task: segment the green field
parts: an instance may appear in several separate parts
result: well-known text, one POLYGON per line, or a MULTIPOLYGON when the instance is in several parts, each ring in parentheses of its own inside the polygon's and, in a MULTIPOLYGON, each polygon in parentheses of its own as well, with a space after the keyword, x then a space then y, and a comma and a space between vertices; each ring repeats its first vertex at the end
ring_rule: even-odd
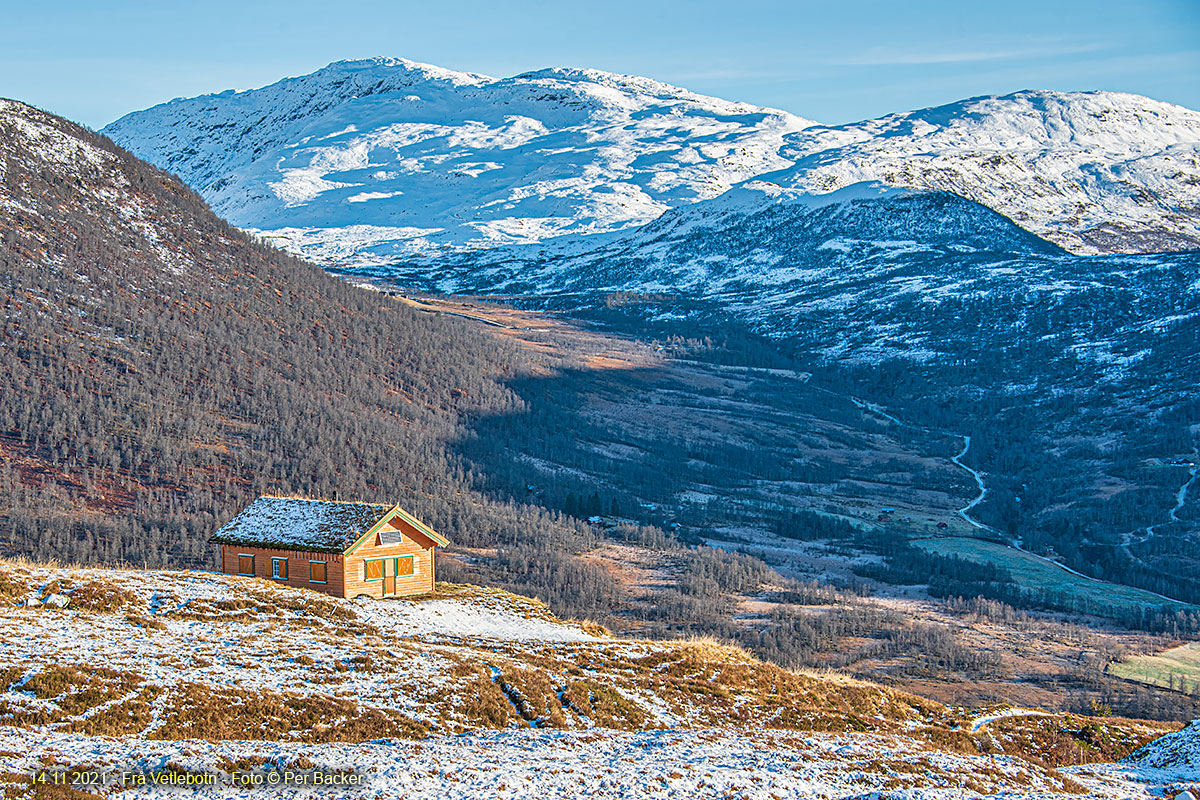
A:
POLYGON ((1156 686, 1180 688, 1183 680, 1182 689, 1194 694, 1200 694, 1200 642, 1193 642, 1154 655, 1136 656, 1119 663, 1109 665, 1108 672, 1115 676, 1156 686))
POLYGON ((1075 598, 1082 610, 1101 615, 1123 609, 1170 606, 1175 609, 1192 609, 1196 606, 1167 600, 1160 596, 1140 589, 1075 575, 1063 568, 1032 555, 999 543, 964 537, 948 537, 944 538, 913 540, 915 546, 942 555, 955 555, 973 561, 992 564, 1007 569, 1020 587, 1066 593, 1075 598))

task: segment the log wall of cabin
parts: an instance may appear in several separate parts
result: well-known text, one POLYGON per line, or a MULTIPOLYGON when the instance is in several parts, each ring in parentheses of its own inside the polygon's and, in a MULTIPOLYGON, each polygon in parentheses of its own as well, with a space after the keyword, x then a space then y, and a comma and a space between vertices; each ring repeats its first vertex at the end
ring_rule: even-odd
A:
POLYGON ((222 572, 233 575, 239 575, 239 555, 251 555, 255 557, 254 568, 255 576, 294 587, 307 588, 340 597, 345 597, 344 560, 341 554, 263 548, 222 544, 221 549, 222 572), (322 584, 310 582, 310 561, 320 561, 326 564, 326 583, 322 584), (284 558, 288 560, 288 579, 272 578, 272 558, 284 558))
POLYGON ((345 596, 351 598, 361 595, 384 597, 384 581, 367 581, 364 576, 365 561, 384 558, 386 574, 391 575, 395 567, 394 557, 413 556, 414 564, 414 575, 396 578, 395 596, 420 594, 432 592, 434 583, 434 567, 433 544, 419 542, 426 538, 418 533, 413 536, 406 523, 399 522, 395 527, 389 523, 383 531, 399 531, 404 534, 402 541, 394 544, 378 544, 377 534, 344 558, 345 582, 345 596))

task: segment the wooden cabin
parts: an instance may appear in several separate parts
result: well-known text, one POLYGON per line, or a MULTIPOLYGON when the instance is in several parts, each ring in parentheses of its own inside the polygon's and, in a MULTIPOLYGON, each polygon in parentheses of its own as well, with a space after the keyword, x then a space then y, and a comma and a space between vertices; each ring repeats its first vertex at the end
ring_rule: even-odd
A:
POLYGON ((396 505, 330 501, 268 496, 258 498, 208 540, 221 546, 221 570, 227 574, 259 577, 342 597, 394 597, 432 592, 435 572, 435 547, 448 545, 449 541, 396 505))

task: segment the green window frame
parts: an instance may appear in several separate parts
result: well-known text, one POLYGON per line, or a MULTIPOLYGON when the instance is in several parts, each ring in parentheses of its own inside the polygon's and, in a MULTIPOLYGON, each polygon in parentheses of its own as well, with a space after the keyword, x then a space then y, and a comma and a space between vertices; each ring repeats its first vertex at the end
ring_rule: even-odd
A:
POLYGON ((326 584, 328 581, 328 567, 327 562, 316 560, 310 560, 310 583, 319 584, 326 584), (319 581, 316 575, 320 575, 319 581))
POLYGON ((395 574, 397 578, 411 577, 416 574, 415 567, 416 569, 415 558, 412 554, 408 556, 403 556, 395 558, 395 574), (402 562, 407 562, 407 571, 402 571, 402 562))
POLYGON ((385 573, 385 568, 384 566, 386 559, 369 559, 364 561, 364 581, 371 582, 378 582, 383 581, 385 573), (377 577, 371 577, 371 564, 378 564, 379 573, 377 577))
POLYGON ((245 576, 255 576, 255 556, 252 554, 238 554, 238 574, 245 576), (249 571, 245 571, 248 563, 249 571))

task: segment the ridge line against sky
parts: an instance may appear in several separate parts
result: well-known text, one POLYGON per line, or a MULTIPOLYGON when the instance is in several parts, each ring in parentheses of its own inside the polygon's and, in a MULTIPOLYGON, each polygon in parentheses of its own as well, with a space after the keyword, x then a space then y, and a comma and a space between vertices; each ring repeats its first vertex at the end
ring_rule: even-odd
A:
POLYGON ((283 78, 308 74, 335 60, 391 56, 502 78, 548 67, 586 67, 649 77, 703 94, 780 109, 828 124, 849 122, 978 96, 1032 89, 1123 91, 1200 109, 1200 4, 1192 0, 1145 0, 1137 4, 1107 0, 1012 0, 1002 6, 928 0, 836 4, 777 0, 610 0, 603 4, 570 4, 522 0, 501 3, 462 0, 452 5, 376 0, 257 2, 226 0, 164 4, 125 0, 100 4, 63 0, 50 10, 37 4, 14 4, 5 10, 6 48, 0 54, 0 93, 98 128, 127 113, 180 97, 264 86, 283 78))

